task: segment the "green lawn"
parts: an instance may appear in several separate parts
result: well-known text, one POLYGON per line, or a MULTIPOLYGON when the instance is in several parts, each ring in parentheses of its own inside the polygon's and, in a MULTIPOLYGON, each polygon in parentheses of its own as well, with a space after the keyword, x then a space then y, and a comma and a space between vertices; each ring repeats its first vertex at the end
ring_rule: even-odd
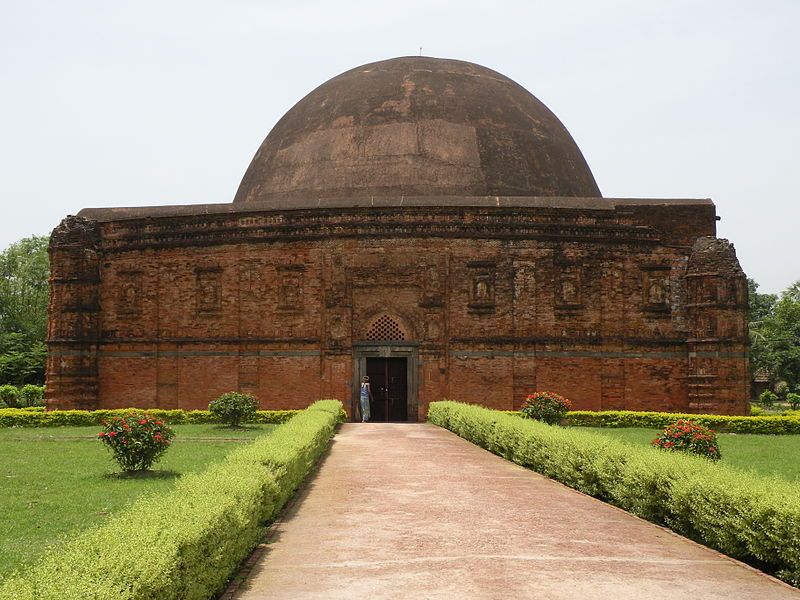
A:
POLYGON ((31 562, 50 545, 59 543, 66 535, 101 523, 142 494, 162 492, 170 488, 180 475, 202 470, 211 463, 221 459, 228 451, 274 429, 275 425, 261 425, 233 430, 215 425, 175 425, 175 442, 147 477, 119 477, 117 465, 97 437, 100 427, 20 428, 0 428, 0 580, 17 568, 31 562))
MULTIPOLYGON (((718 434, 720 449, 722 456, 721 463, 741 470, 754 471, 760 474, 780 477, 792 481, 800 481, 800 435, 718 434)), ((658 434, 660 430, 639 428, 581 428, 612 437, 637 445, 648 445, 658 434)))

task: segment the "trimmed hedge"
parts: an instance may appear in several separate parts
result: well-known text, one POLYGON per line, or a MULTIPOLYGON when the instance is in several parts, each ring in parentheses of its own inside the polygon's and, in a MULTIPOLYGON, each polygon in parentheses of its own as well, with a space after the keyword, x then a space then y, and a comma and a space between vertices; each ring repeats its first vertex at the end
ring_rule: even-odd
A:
MULTIPOLYGON (((172 425, 179 424, 203 424, 220 422, 218 418, 206 410, 198 410, 186 411, 182 410, 146 409, 129 408, 125 409, 86 411, 80 410, 48 411, 24 409, 0 409, 0 427, 14 427, 84 426, 99 425, 104 420, 117 416, 123 416, 144 410, 167 423, 172 425)), ((284 424, 301 411, 297 410, 273 410, 271 411, 258 411, 253 419, 249 420, 250 424, 284 424)))
POLYGON ((603 435, 577 429, 553 426, 472 405, 443 401, 430 404, 428 420, 498 455, 653 522, 664 525, 685 536, 770 572, 796 586, 800 580, 800 485, 738 471, 699 457, 665 452, 649 447, 639 448, 603 435))
POLYGON ((221 590, 230 576, 258 543, 266 523, 274 518, 326 449, 341 417, 341 403, 333 399, 317 402, 284 425, 227 455, 225 459, 201 473, 181 477, 171 492, 142 498, 101 526, 78 535, 62 547, 51 550, 27 572, 11 575, 0 589, 0 600, 75 600, 87 598, 98 600, 205 600, 221 590))
POLYGON ((562 423, 571 426, 620 428, 621 427, 635 427, 661 429, 681 419, 686 419, 713 429, 718 432, 760 434, 800 434, 800 415, 774 416, 735 416, 700 414, 688 414, 653 412, 617 411, 569 411, 562 423))

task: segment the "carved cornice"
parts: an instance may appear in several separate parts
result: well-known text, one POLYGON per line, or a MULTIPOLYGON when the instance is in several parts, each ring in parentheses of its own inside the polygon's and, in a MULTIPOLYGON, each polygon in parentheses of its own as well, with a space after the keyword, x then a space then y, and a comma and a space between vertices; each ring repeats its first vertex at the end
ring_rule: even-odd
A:
POLYGON ((221 245, 226 244, 354 238, 439 238, 524 239, 617 243, 658 244, 662 234, 652 227, 633 224, 625 219, 614 218, 613 210, 587 219, 586 211, 561 209, 557 212, 539 208, 492 209, 467 207, 416 207, 412 208, 336 209, 259 213, 252 213, 245 216, 230 214, 201 215, 110 221, 103 223, 102 248, 106 253, 148 248, 221 245))

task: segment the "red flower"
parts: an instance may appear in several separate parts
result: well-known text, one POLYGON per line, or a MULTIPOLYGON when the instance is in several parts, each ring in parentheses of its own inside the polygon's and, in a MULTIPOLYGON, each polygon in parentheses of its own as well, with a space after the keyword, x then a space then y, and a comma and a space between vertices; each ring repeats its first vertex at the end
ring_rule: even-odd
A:
POLYGON ((104 432, 100 432, 98 435, 98 437, 102 438, 105 437, 106 434, 104 432))
POLYGON ((115 437, 117 434, 117 432, 113 431, 112 431, 107 434, 111 437, 115 437))

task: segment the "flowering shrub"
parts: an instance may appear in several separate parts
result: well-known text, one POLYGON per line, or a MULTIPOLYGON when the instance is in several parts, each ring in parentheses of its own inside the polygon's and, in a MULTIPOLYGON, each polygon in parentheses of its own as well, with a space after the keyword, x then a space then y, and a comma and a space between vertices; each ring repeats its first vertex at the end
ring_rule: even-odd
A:
POLYGON ((652 445, 662 449, 697 454, 715 461, 720 459, 721 455, 715 431, 688 420, 681 419, 666 427, 659 436, 651 442, 652 445))
POLYGON ((147 413, 143 412, 113 418, 103 422, 104 430, 97 435, 111 452, 114 458, 125 472, 147 471, 166 451, 170 445, 174 434, 173 430, 162 421, 147 413))
POLYGON ((549 424, 557 424, 563 419, 571 407, 571 402, 567 399, 553 392, 537 392, 526 397, 525 404, 521 410, 524 416, 549 424))
POLYGON ((209 411, 221 421, 227 423, 232 427, 238 427, 240 423, 249 421, 254 417, 258 409, 258 403, 256 399, 253 395, 247 393, 233 392, 227 392, 211 402, 209 405, 209 411))

